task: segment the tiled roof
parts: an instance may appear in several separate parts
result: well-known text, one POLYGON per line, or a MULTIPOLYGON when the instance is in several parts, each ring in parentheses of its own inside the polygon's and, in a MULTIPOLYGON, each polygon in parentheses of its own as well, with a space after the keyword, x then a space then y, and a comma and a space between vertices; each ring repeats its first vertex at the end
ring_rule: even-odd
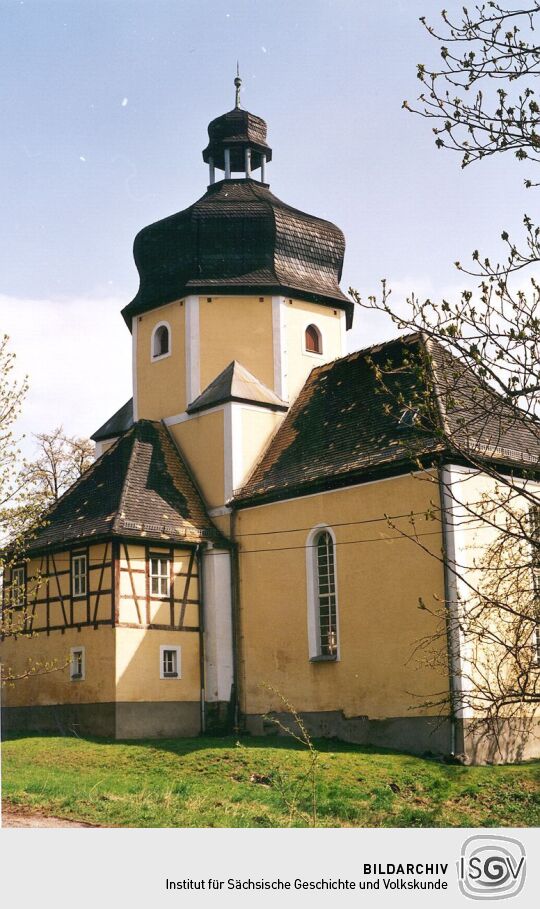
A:
POLYGON ((296 495, 326 486, 345 484, 358 478, 379 475, 388 470, 411 469, 416 459, 453 449, 455 453, 469 451, 479 458, 531 466, 540 462, 540 439, 523 416, 508 406, 487 386, 464 369, 463 365, 442 348, 416 334, 354 353, 313 370, 301 392, 253 473, 235 498, 238 505, 296 495), (405 407, 426 391, 412 365, 419 355, 426 357, 430 378, 427 383, 432 418, 423 427, 417 423, 413 409, 405 407), (386 391, 376 377, 374 363, 385 370, 386 391), (444 417, 446 428, 446 439, 436 428, 444 417))
POLYGON ((196 543, 206 539, 222 539, 208 516, 202 499, 180 454, 166 428, 160 423, 142 420, 136 423, 109 448, 58 501, 48 513, 45 526, 39 531, 30 544, 29 551, 67 543, 88 542, 95 538, 112 535, 178 542, 196 543))
POLYGON ((353 303, 339 288, 345 247, 344 235, 334 224, 292 208, 273 195, 267 186, 250 179, 232 179, 218 182, 209 187, 207 193, 189 208, 144 228, 135 238, 134 255, 140 278, 138 294, 122 312, 129 325, 134 315, 190 294, 210 292, 214 293, 281 294, 315 301, 346 311, 349 326, 352 322, 353 303))
POLYGON ((188 413, 194 413, 230 401, 251 403, 274 410, 288 410, 288 405, 240 364, 236 361, 232 361, 188 407, 188 413))
POLYGON ((96 442, 114 438, 128 430, 133 424, 133 398, 131 398, 100 427, 94 433, 90 438, 96 442))

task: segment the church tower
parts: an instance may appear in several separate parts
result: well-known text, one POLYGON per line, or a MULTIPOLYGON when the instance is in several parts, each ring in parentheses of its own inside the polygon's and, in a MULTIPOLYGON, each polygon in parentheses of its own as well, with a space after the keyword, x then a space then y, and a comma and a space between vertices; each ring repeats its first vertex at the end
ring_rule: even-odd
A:
POLYGON ((133 337, 133 420, 164 420, 189 464, 213 518, 228 532, 228 501, 247 478, 313 367, 345 354, 345 332, 352 324, 352 304, 339 287, 345 245, 343 234, 335 225, 292 208, 273 195, 265 178, 272 158, 265 121, 243 109, 240 103, 241 80, 237 74, 235 107, 208 124, 209 143, 202 153, 210 174, 207 192, 190 207, 142 229, 134 241, 134 255, 140 278, 139 291, 122 313, 133 337))

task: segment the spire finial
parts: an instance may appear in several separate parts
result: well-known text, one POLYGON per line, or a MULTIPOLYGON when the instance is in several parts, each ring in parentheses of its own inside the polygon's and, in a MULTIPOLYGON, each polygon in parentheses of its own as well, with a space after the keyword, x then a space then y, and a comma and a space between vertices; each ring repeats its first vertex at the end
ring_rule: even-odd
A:
POLYGON ((239 69, 239 63, 237 60, 237 73, 235 78, 234 83, 236 90, 235 105, 235 109, 240 109, 240 91, 242 83, 242 79, 240 78, 239 69))

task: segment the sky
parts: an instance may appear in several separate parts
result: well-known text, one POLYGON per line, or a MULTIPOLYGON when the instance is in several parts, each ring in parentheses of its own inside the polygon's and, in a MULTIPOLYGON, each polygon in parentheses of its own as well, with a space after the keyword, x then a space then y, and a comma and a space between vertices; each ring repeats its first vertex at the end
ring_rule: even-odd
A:
MULTIPOLYGON (((0 332, 9 334, 20 372, 29 374, 30 390, 18 428, 25 435, 24 450, 29 452, 31 435, 62 424, 68 434, 89 435, 131 396, 131 337, 119 312, 137 292, 138 278, 132 255, 133 237, 143 226, 188 206, 206 192, 208 174, 200 153, 207 143, 207 122, 233 107, 236 60, 240 61, 243 107, 266 119, 273 159, 266 172, 273 192, 289 204, 340 225, 347 242, 342 288, 356 287, 363 296, 378 292, 380 279, 386 277, 397 301, 413 291, 436 299, 457 294, 465 282, 452 265, 479 247, 494 256, 502 229, 516 232, 531 201, 522 183, 528 173, 510 157, 500 156, 462 170, 457 155, 435 149, 430 123, 401 109, 404 98, 413 103, 420 91, 415 64, 437 62, 438 47, 418 21, 421 14, 437 21, 439 6, 430 0, 270 0, 25 0, 0 0, 0 100, 2 109, 0 251, 0 332)), ((374 315, 358 309, 348 341, 350 351, 396 334, 395 328, 374 315)), ((447 0, 446 9, 459 12, 462 4, 447 0)))

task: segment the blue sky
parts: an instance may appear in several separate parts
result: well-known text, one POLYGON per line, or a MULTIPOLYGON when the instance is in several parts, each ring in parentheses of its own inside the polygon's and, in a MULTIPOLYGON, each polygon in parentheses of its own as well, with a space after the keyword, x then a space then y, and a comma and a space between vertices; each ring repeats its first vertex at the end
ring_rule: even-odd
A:
MULTIPOLYGON (((48 430, 62 422, 69 433, 89 434, 131 395, 130 338, 119 312, 138 290, 132 254, 133 237, 142 226, 189 205, 206 190, 207 171, 201 157, 208 121, 233 106, 235 65, 239 57, 243 82, 242 105, 267 120, 274 157, 266 175, 275 194, 292 205, 336 222, 344 231, 348 242, 342 287, 356 286, 364 295, 377 291, 380 277, 387 277, 397 298, 413 290, 436 297, 455 292, 464 284, 452 265, 478 246, 494 256, 502 228, 516 231, 531 201, 523 185, 526 168, 503 156, 461 171, 458 156, 435 149, 429 123, 400 109, 404 99, 415 100, 420 90, 415 64, 437 60, 437 47, 417 20, 422 13, 437 18, 438 8, 431 0, 378 0, 273 0, 267 3, 239 0, 0 0, 2 216, 0 220, 0 329, 10 333, 22 369, 30 374, 31 389, 21 426, 26 433, 48 430)), ((348 344, 352 350, 396 332, 360 311, 348 344)), ((451 0, 448 10, 462 8, 451 0)))

